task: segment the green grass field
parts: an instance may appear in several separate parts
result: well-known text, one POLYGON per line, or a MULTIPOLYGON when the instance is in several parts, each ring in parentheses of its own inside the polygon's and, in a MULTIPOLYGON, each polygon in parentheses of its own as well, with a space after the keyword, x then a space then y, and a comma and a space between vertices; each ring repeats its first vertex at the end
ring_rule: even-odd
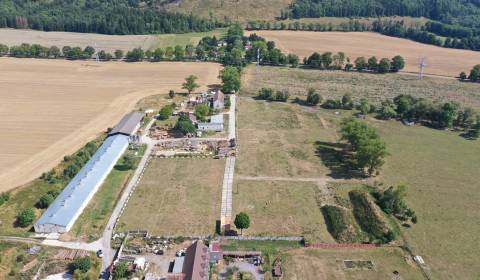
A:
MULTIPOLYGON (((314 109, 291 103, 284 104, 252 100, 258 88, 267 86, 278 89, 289 88, 292 95, 305 97, 307 87, 313 86, 325 97, 339 98, 345 93, 351 93, 354 98, 366 97, 375 101, 402 93, 438 100, 453 100, 476 108, 480 107, 480 96, 478 86, 453 80, 428 78, 420 82, 413 77, 401 75, 375 75, 339 72, 328 72, 281 68, 261 67, 257 76, 253 68, 247 68, 239 105, 239 155, 237 169, 239 175, 262 176, 309 177, 335 174, 336 168, 328 162, 328 158, 315 158, 315 140, 334 144, 338 139, 336 132, 340 120, 353 112, 340 110, 340 115, 336 115, 333 110, 314 109), (287 151, 293 147, 307 156, 301 162, 294 162, 287 151), (319 115, 327 124, 327 130, 320 121, 314 121, 319 115), (310 167, 308 172, 298 171, 305 164, 310 167), (310 121, 305 121, 304 114, 313 116, 310 121)), ((434 279, 480 279, 480 265, 476 260, 479 256, 480 248, 476 240, 480 227, 480 212, 477 207, 480 196, 478 190, 480 179, 480 141, 471 141, 460 137, 458 132, 438 130, 420 126, 407 127, 396 121, 380 121, 369 116, 366 121, 378 129, 382 138, 386 141, 389 155, 379 177, 373 179, 387 185, 404 183, 408 185, 406 202, 418 214, 419 222, 411 228, 401 228, 415 254, 421 255, 429 266, 434 279)), ((336 191, 345 194, 353 184, 337 187, 336 191)))
POLYGON ((335 242, 327 230, 321 210, 317 204, 316 197, 321 194, 321 191, 315 183, 307 182, 285 182, 255 181, 237 180, 233 188, 233 213, 234 215, 242 211, 247 213, 250 217, 251 221, 250 227, 244 231, 244 235, 265 236, 303 236, 308 240, 314 242, 327 242, 331 243, 335 242))
MULTIPOLYGON (((136 164, 132 170, 123 168, 124 160, 123 156, 117 163, 114 168, 107 177, 102 185, 77 220, 69 233, 65 234, 64 238, 69 239, 69 238, 82 239, 91 242, 100 238, 116 203, 119 198, 124 187, 128 182, 136 167, 136 164)), ((135 154, 137 165, 145 151, 146 146, 139 146, 137 150, 130 149, 125 153, 135 154)))
POLYGON ((118 226, 119 231, 136 229, 147 230, 154 235, 180 235, 189 236, 214 234, 216 222, 220 217, 221 193, 225 160, 207 159, 153 159, 145 171, 143 178, 131 197, 123 214, 120 219, 118 226))

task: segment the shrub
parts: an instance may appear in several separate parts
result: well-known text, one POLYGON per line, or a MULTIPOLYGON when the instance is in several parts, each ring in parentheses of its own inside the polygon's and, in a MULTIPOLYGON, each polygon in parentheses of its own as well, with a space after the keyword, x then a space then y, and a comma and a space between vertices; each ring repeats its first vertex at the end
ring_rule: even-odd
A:
POLYGON ((17 223, 20 227, 24 227, 28 226, 33 222, 36 217, 35 213, 33 208, 24 208, 17 216, 17 223))
POLYGON ((364 232, 368 234, 372 240, 377 240, 383 243, 390 242, 392 235, 395 237, 393 232, 389 228, 378 212, 376 208, 375 204, 370 197, 369 194, 363 191, 355 190, 349 192, 349 196, 353 206, 354 216, 364 232))
POLYGON ((174 109, 172 105, 167 105, 163 107, 162 107, 160 111, 159 112, 159 119, 162 120, 166 120, 170 118, 170 117, 173 113, 174 109))
POLYGON ((351 213, 346 209, 342 207, 336 206, 331 206, 327 205, 327 206, 322 207, 322 212, 325 218, 328 230, 337 241, 347 243, 355 243, 363 241, 360 235, 360 230, 355 222, 353 217, 351 213))
POLYGON ((341 109, 342 107, 341 102, 339 100, 327 99, 321 106, 322 108, 329 109, 341 109))
POLYGON ((76 257, 72 263, 71 266, 71 268, 73 271, 78 270, 85 273, 86 272, 90 269, 92 264, 91 262, 91 258, 89 256, 86 256, 82 257, 76 257))

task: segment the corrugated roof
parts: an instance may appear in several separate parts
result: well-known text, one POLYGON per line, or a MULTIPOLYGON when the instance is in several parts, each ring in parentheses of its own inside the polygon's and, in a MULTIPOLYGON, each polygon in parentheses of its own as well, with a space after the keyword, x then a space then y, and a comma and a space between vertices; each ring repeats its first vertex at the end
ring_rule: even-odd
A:
POLYGON ((106 177, 122 154, 128 146, 129 141, 129 137, 124 135, 115 135, 107 138, 92 157, 69 183, 35 224, 39 225, 46 224, 52 224, 66 227, 74 218, 79 211, 83 210, 84 202, 93 196, 93 194, 106 177))
POLYGON ((123 117, 120 121, 112 130, 109 134, 110 135, 119 134, 132 135, 134 132, 136 127, 140 122, 144 116, 144 114, 140 112, 131 112, 123 117))

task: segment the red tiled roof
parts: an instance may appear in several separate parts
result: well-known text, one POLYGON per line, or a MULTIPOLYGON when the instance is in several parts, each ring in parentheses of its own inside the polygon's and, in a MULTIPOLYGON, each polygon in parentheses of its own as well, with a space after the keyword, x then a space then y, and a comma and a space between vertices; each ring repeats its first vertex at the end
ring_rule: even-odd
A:
POLYGON ((185 275, 185 280, 202 280, 207 279, 207 275, 205 272, 208 267, 208 249, 201 240, 198 240, 189 247, 187 249, 183 267, 182 271, 185 275))

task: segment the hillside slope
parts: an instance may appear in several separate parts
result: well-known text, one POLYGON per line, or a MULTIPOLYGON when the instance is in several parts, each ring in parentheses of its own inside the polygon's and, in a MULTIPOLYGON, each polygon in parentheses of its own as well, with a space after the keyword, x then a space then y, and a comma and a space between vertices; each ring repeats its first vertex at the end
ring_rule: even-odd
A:
POLYGON ((288 9, 288 7, 292 2, 292 0, 264 0, 260 1, 256 0, 179 0, 163 5, 167 10, 189 14, 192 13, 201 17, 208 18, 214 18, 223 21, 235 21, 246 22, 249 20, 263 20, 270 21, 281 15, 281 11, 288 9))

